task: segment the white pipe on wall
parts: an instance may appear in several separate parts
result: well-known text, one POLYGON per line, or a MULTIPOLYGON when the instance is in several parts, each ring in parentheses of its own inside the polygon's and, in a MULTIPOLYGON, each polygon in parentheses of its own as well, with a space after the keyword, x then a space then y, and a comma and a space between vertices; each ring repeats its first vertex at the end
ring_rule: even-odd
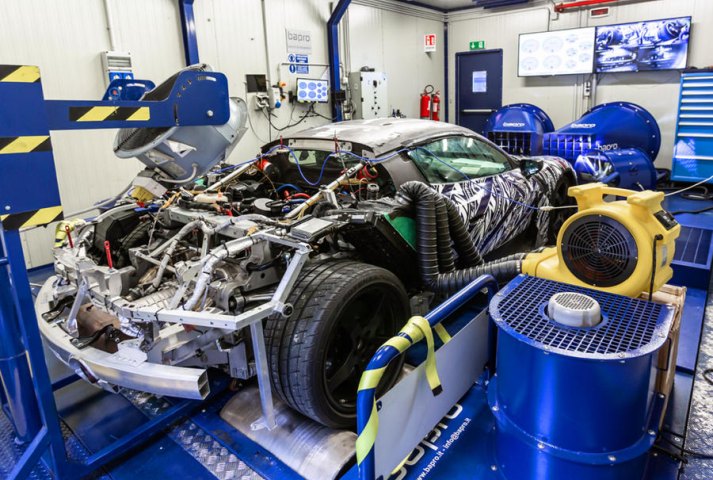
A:
POLYGON ((110 51, 115 51, 117 47, 117 42, 116 37, 113 11, 111 5, 111 0, 104 0, 103 2, 106 18, 107 26, 107 30, 109 37, 110 51))

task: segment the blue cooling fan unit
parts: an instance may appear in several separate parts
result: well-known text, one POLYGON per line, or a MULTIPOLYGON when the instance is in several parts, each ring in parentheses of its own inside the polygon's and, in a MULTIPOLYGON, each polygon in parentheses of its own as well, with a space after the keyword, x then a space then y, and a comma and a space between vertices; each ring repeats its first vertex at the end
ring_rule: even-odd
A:
POLYGON ((637 479, 643 476, 648 451, 656 438, 663 399, 654 392, 656 353, 666 341, 673 319, 673 307, 524 275, 520 275, 495 296, 490 305, 490 315, 498 328, 497 349, 497 372, 488 388, 489 403, 497 421, 495 453, 501 473, 509 480, 539 478, 600 480, 637 479), (557 293, 583 294, 597 302, 601 310, 601 321, 593 327, 570 327, 554 321, 548 315, 548 302, 557 293))

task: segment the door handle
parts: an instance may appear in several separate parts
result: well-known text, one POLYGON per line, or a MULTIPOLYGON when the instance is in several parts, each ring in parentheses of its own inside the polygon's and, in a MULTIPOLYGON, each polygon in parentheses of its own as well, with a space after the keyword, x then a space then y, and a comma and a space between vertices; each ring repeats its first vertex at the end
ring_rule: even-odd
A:
POLYGON ((492 113, 496 110, 492 109, 462 109, 461 112, 464 113, 492 113))

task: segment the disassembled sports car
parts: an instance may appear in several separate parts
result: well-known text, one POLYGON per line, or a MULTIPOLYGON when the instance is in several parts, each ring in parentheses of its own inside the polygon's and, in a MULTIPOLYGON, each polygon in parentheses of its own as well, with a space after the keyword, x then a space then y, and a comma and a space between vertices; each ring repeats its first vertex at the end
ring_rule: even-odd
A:
MULTIPOLYGON (((357 386, 361 373, 377 347, 396 332, 412 313, 424 313, 434 298, 453 292, 484 272, 506 281, 520 272, 521 254, 484 262, 483 258, 536 224, 538 246, 552 241, 569 210, 541 208, 567 204, 566 191, 576 181, 569 163, 557 158, 513 158, 473 131, 445 123, 399 119, 342 122, 314 128, 267 144, 257 158, 232 166, 223 162, 244 131, 245 104, 233 99, 231 120, 225 126, 119 131, 114 150, 121 157, 136 156, 148 166, 113 204, 92 220, 64 222, 58 230, 50 307, 39 323, 50 350, 84 378, 109 390, 126 387, 168 396, 203 398, 208 394, 207 368, 217 366, 236 379, 259 378, 263 400, 271 401, 270 388, 296 410, 329 427, 344 427, 354 424, 357 386)), ((380 389, 390 388, 401 368, 395 363, 384 376, 380 389)))

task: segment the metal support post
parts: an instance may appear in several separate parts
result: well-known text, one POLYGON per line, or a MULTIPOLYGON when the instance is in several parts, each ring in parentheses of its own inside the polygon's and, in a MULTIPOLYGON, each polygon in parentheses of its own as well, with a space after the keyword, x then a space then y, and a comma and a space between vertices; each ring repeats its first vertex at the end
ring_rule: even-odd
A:
POLYGON ((185 61, 187 66, 193 65, 199 63, 199 57, 195 23, 194 10, 193 8, 194 0, 179 0, 179 8, 181 20, 182 35, 183 41, 185 61))
MULTIPOLYGON (((328 51, 330 70, 330 87, 333 94, 341 89, 340 72, 338 25, 352 0, 339 0, 333 11, 327 24, 328 44, 328 51)), ((333 100, 332 103, 332 116, 335 121, 342 121, 343 119, 341 103, 333 100)))

